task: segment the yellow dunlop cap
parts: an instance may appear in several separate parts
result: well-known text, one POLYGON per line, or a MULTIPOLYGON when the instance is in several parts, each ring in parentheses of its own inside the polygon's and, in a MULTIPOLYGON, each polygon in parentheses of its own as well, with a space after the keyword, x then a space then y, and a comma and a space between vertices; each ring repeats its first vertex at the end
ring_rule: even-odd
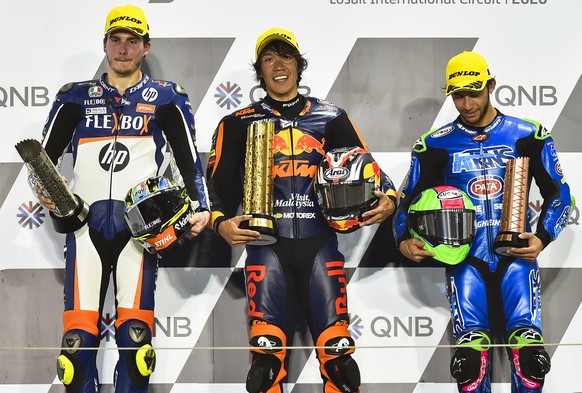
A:
POLYGON ((263 50, 270 42, 278 40, 286 43, 292 46, 298 51, 300 51, 297 41, 293 33, 290 31, 279 28, 271 28, 262 34, 258 39, 256 45, 256 59, 258 60, 260 54, 263 50))
POLYGON ((469 51, 465 51, 449 59, 446 69, 446 96, 458 90, 464 90, 481 91, 486 86, 486 82, 494 77, 491 74, 486 60, 478 53, 469 51))
POLYGON ((149 26, 144 12, 139 7, 127 4, 127 5, 114 8, 107 15, 104 34, 107 35, 116 30, 127 30, 139 36, 144 36, 149 34, 149 26))

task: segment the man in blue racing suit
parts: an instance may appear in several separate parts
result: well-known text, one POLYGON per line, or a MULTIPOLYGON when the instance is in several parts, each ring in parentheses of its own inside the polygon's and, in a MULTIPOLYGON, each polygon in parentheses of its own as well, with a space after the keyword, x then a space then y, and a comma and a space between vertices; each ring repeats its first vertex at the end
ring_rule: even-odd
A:
MULTIPOLYGON (((314 178, 318 165, 327 151, 337 147, 366 146, 345 111, 330 103, 298 94, 298 84, 307 63, 301 54, 293 33, 275 27, 260 36, 257 43, 255 68, 257 79, 268 94, 264 99, 222 119, 214 135, 207 173, 212 210, 211 225, 230 245, 237 246, 259 239, 259 233, 239 226, 250 219, 250 215, 236 215, 242 196, 242 174, 245 163, 245 147, 248 127, 253 121, 271 119, 275 120, 273 184, 274 215, 280 238, 274 245, 247 245, 245 269, 252 361, 245 388, 252 393, 282 393, 282 379, 286 376, 285 366, 288 323, 286 317, 289 295, 297 296, 304 311, 314 343, 318 346, 317 353, 325 392, 358 392, 360 383, 359 369, 352 357, 354 342, 349 333, 344 256, 339 252, 337 239, 322 215, 315 196, 314 178)), ((396 193, 390 179, 384 175, 383 191, 375 191, 379 206, 363 214, 368 219, 359 225, 368 225, 385 220, 395 209, 396 193)))
MULTIPOLYGON (((198 234, 206 227, 209 217, 209 204, 202 168, 194 140, 194 119, 186 92, 176 83, 153 79, 141 72, 141 63, 150 51, 149 28, 143 11, 133 5, 113 8, 107 17, 103 45, 108 63, 108 71, 97 80, 66 84, 58 92, 44 128, 42 144, 51 160, 59 166, 63 155, 70 149, 73 159, 72 191, 91 206, 87 224, 66 236, 66 250, 64 331, 61 354, 58 359, 58 374, 68 393, 100 391, 96 361, 97 351, 78 348, 98 348, 100 317, 111 273, 114 281, 116 312, 116 343, 120 349, 114 379, 116 393, 147 393, 149 377, 155 367, 155 354, 151 345, 154 320, 154 294, 157 271, 157 255, 151 254, 132 239, 123 217, 126 194, 130 188, 150 177, 163 174, 169 164, 176 182, 185 186, 191 200, 196 201, 195 212, 189 220, 192 237, 198 234)), ((36 187, 40 202, 52 211, 55 204, 36 187)))
POLYGON ((555 239, 566 225, 571 208, 570 189, 564 178, 550 132, 536 122, 504 115, 494 108, 490 100, 496 81, 491 75, 485 59, 475 52, 464 52, 450 59, 446 70, 447 80, 446 94, 451 95, 459 115, 455 121, 425 134, 417 141, 412 150, 411 166, 404 182, 400 201, 394 223, 394 233, 399 249, 405 257, 417 262, 435 255, 423 249, 423 242, 410 236, 405 217, 411 202, 423 190, 439 185, 449 185, 464 191, 471 199, 475 207, 476 219, 476 236, 465 260, 457 265, 447 265, 447 295, 451 305, 453 335, 457 345, 451 361, 451 374, 457 380, 459 392, 491 392, 490 351, 495 323, 499 324, 507 346, 512 370, 512 393, 541 393, 545 375, 550 369, 550 358, 542 346, 541 299, 540 276, 536 259, 542 249, 555 239), (527 226, 527 231, 518 236, 528 243, 524 248, 511 248, 505 257, 495 254, 493 244, 500 227, 506 161, 517 157, 529 157, 531 174, 540 190, 543 203, 535 233, 527 226))

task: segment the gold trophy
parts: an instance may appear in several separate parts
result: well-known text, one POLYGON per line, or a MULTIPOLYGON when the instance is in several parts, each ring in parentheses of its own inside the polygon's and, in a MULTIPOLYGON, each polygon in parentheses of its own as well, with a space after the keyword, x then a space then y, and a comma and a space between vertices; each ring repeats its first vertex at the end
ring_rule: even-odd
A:
POLYGON ((57 209, 49 212, 55 231, 59 233, 66 233, 73 232, 82 227, 88 219, 89 209, 89 205, 85 202, 77 195, 72 193, 60 175, 44 149, 38 141, 33 139, 27 139, 16 144, 15 147, 28 169, 32 186, 38 186, 42 189, 44 194, 51 198, 57 209))
POLYGON ((506 256, 509 249, 527 247, 529 242, 525 239, 520 239, 518 235, 526 231, 527 208, 529 199, 529 157, 518 157, 507 162, 504 180, 504 190, 502 208, 502 214, 499 233, 497 235, 494 244, 494 251, 498 254, 506 256))
POLYGON ((262 237, 258 240, 246 243, 252 245, 267 245, 275 243, 278 237, 278 233, 275 219, 273 215, 273 175, 272 171, 273 161, 273 140, 275 128, 275 120, 259 120, 250 124, 247 131, 245 171, 244 180, 244 196, 242 206, 242 214, 253 216, 250 220, 242 223, 241 227, 257 231, 262 237))

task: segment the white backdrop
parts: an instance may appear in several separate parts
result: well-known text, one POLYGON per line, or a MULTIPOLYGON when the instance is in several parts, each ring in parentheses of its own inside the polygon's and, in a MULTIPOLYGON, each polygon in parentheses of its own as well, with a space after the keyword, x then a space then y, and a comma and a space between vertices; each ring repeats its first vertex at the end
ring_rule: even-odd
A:
MULTIPOLYGON (((371 119, 378 126, 360 130, 383 168, 399 186, 407 169, 412 141, 430 128, 449 121, 457 114, 451 101, 438 96, 422 97, 419 84, 443 93, 445 59, 456 53, 454 43, 468 44, 487 58, 500 87, 494 97, 496 106, 506 114, 535 119, 553 131, 565 174, 574 195, 582 195, 579 164, 582 153, 579 125, 582 89, 578 84, 582 71, 581 25, 582 3, 578 0, 309 0, 278 1, 200 0, 140 0, 132 3, 143 8, 150 22, 152 45, 152 72, 171 61, 173 75, 155 76, 184 83, 194 104, 199 152, 208 154, 212 133, 220 118, 260 96, 250 69, 257 36, 274 25, 293 30, 310 64, 300 85, 313 96, 330 99, 347 110, 358 124, 371 119), (426 128, 408 128, 401 115, 401 97, 420 105, 426 128), (402 57, 415 57, 412 67, 400 68, 381 65, 395 60, 379 50, 364 51, 385 44, 402 49, 402 57), (417 39, 446 44, 433 44, 434 53, 415 53, 409 44, 417 39), (375 92, 368 96, 365 86, 386 84, 391 105, 378 105, 386 96, 375 92), (357 102, 338 102, 332 98, 351 96, 364 97, 357 102), (363 69, 350 67, 357 62, 370 65, 363 69), (206 68, 201 71, 190 67, 192 62, 206 68), (396 135, 409 142, 398 146, 396 135)), ((60 392, 54 370, 54 348, 60 344, 62 236, 54 233, 45 213, 36 208, 14 145, 24 138, 39 138, 52 100, 59 88, 67 82, 93 79, 103 68, 102 36, 105 16, 112 7, 125 3, 107 0, 82 2, 72 0, 1 2, 4 15, 0 36, 0 124, 4 142, 0 148, 2 178, 1 234, 8 246, 0 261, 0 309, 5 317, 0 320, 0 392, 60 392), (40 364, 37 377, 30 379, 31 366, 40 364)), ((353 275, 348 286, 351 312, 362 322, 351 330, 358 336, 356 357, 362 370, 364 386, 371 392, 456 392, 446 364, 436 365, 438 359, 448 362, 448 348, 440 358, 436 346, 447 344, 448 308, 442 286, 442 269, 386 265, 361 266, 362 259, 368 250, 377 228, 370 228, 347 240, 345 251, 353 275)), ((245 333, 244 314, 240 296, 227 297, 242 260, 237 258, 230 267, 160 269, 156 313, 160 327, 174 333, 157 334, 154 343, 160 349, 157 369, 151 380, 157 392, 223 392, 244 391, 244 377, 248 363, 237 365, 209 361, 202 366, 207 372, 187 371, 200 356, 191 349, 208 339, 216 347, 224 347, 222 333, 227 327, 213 326, 225 297, 234 304, 228 325, 245 333), (220 367, 244 369, 233 381, 221 375, 220 367)), ((548 392, 582 392, 582 382, 577 376, 582 355, 582 289, 570 281, 580 277, 582 233, 577 212, 559 239, 541 254, 540 265, 550 285, 543 284, 544 323, 552 353, 553 366, 546 383, 548 392)), ((290 392, 316 392, 319 379, 314 353, 309 352, 286 389, 290 392)), ((104 350, 100 357, 102 383, 111 384, 116 352, 104 350)), ((495 382, 495 392, 510 392, 506 374, 495 382)), ((539 198, 533 190, 531 198, 532 215, 539 198)), ((230 346, 246 346, 244 337, 230 346)), ((104 347, 113 348, 113 342, 104 339, 104 347)))

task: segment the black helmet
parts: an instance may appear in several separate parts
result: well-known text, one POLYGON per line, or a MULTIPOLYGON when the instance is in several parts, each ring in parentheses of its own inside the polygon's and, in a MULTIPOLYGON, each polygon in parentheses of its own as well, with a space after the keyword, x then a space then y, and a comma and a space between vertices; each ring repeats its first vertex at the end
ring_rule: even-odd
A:
POLYGON ((189 198, 185 189, 179 187, 171 180, 163 176, 157 176, 149 178, 130 189, 126 196, 124 218, 133 238, 139 242, 148 252, 153 253, 162 251, 174 244, 184 235, 188 233, 191 227, 189 220, 193 214, 189 198))
POLYGON ((373 192, 381 189, 382 174, 378 165, 369 152, 361 147, 344 147, 333 149, 326 153, 318 167, 314 184, 319 205, 324 216, 330 227, 339 233, 347 233, 352 232, 360 228, 359 224, 364 221, 362 214, 378 206, 378 199, 373 192))

